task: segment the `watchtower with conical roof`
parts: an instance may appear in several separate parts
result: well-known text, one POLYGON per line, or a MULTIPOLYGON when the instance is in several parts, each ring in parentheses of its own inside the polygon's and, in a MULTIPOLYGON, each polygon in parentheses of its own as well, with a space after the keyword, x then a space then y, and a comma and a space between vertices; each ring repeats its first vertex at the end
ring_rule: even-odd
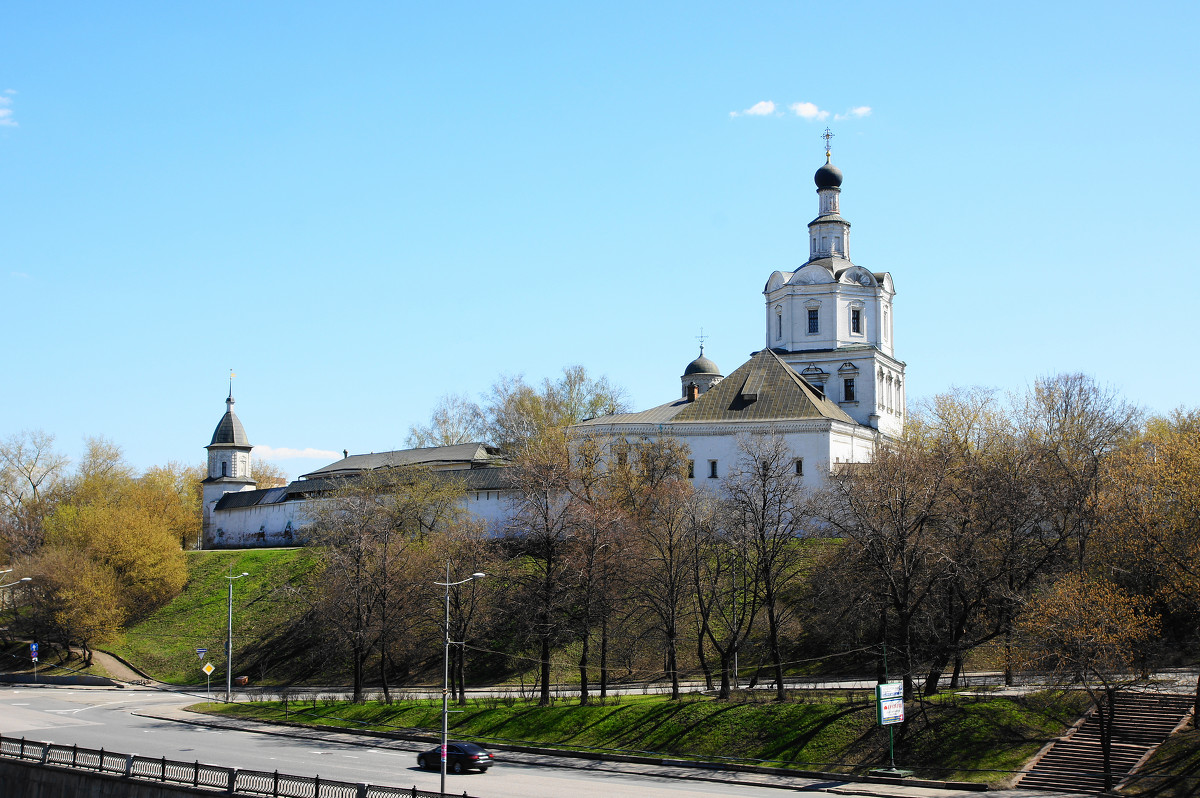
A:
POLYGON ((253 490, 256 486, 251 470, 251 445, 241 422, 234 411, 234 401, 231 391, 226 400, 227 410, 216 427, 209 445, 205 447, 208 452, 208 474, 203 483, 203 535, 206 542, 212 541, 216 531, 212 527, 212 510, 225 493, 253 490))

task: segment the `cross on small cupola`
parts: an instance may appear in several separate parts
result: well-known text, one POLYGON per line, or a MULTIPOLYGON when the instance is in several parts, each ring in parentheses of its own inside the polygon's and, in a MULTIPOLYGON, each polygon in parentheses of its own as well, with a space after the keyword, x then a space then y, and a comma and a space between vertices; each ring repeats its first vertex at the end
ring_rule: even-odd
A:
POLYGON ((827 162, 829 162, 831 155, 831 145, 830 141, 834 136, 829 127, 827 127, 821 136, 825 141, 825 149, 827 158, 827 162))

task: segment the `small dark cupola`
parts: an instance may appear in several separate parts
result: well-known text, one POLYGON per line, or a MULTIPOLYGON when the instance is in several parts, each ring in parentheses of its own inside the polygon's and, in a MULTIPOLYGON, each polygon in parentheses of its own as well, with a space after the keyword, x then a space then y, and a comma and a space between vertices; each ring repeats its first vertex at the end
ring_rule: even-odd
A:
POLYGON ((681 378, 683 390, 683 398, 689 399, 689 387, 696 392, 690 397, 691 401, 697 396, 704 393, 723 378, 717 365, 704 355, 703 344, 701 344, 699 356, 687 365, 681 378))

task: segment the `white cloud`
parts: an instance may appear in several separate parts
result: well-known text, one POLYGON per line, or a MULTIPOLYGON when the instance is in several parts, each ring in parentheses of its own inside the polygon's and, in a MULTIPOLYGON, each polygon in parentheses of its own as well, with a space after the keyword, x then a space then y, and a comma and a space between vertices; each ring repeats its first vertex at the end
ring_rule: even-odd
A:
POLYGON ((834 115, 834 119, 840 121, 862 118, 870 115, 872 111, 871 106, 859 106, 848 110, 847 113, 834 115))
POLYGON ((823 121, 829 117, 829 112, 821 109, 813 103, 809 102, 799 102, 789 105, 789 109, 796 115, 805 119, 823 121))
MULTIPOLYGON (((871 107, 864 105, 851 108, 843 113, 834 114, 821 108, 813 102, 804 101, 787 104, 786 108, 789 112, 800 118, 810 121, 826 121, 831 117, 837 121, 843 121, 863 118, 871 115, 872 111, 871 107)), ((749 116, 783 116, 784 114, 773 100, 763 100, 744 110, 730 112, 730 117, 749 116)))
POLYGON ((297 459, 319 459, 331 461, 342 458, 342 453, 338 452, 308 448, 299 449, 284 447, 277 448, 264 445, 255 445, 253 451, 254 456, 260 459, 273 461, 297 459))
POLYGON ((735 117, 744 115, 753 116, 767 116, 776 114, 776 106, 774 102, 769 100, 765 100, 757 103, 749 108, 739 112, 735 111, 730 112, 730 117, 735 117))
POLYGON ((15 127, 19 124, 12 118, 13 110, 9 107, 12 103, 11 95, 17 93, 13 90, 9 89, 0 94, 0 126, 6 126, 15 127))

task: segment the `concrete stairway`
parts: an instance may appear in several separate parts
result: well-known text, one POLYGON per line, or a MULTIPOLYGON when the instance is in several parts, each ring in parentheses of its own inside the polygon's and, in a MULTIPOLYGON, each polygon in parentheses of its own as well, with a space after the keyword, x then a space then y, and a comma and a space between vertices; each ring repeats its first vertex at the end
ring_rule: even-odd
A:
MULTIPOLYGON (((1128 692, 1117 694, 1111 752, 1111 767, 1115 785, 1135 769, 1153 749, 1167 738, 1191 712, 1193 698, 1187 695, 1128 692)), ((1052 743, 1038 755, 1031 768, 1017 779, 1015 785, 1023 788, 1083 792, 1102 792, 1104 788, 1103 761, 1100 738, 1099 713, 1094 711, 1063 738, 1052 743)))

